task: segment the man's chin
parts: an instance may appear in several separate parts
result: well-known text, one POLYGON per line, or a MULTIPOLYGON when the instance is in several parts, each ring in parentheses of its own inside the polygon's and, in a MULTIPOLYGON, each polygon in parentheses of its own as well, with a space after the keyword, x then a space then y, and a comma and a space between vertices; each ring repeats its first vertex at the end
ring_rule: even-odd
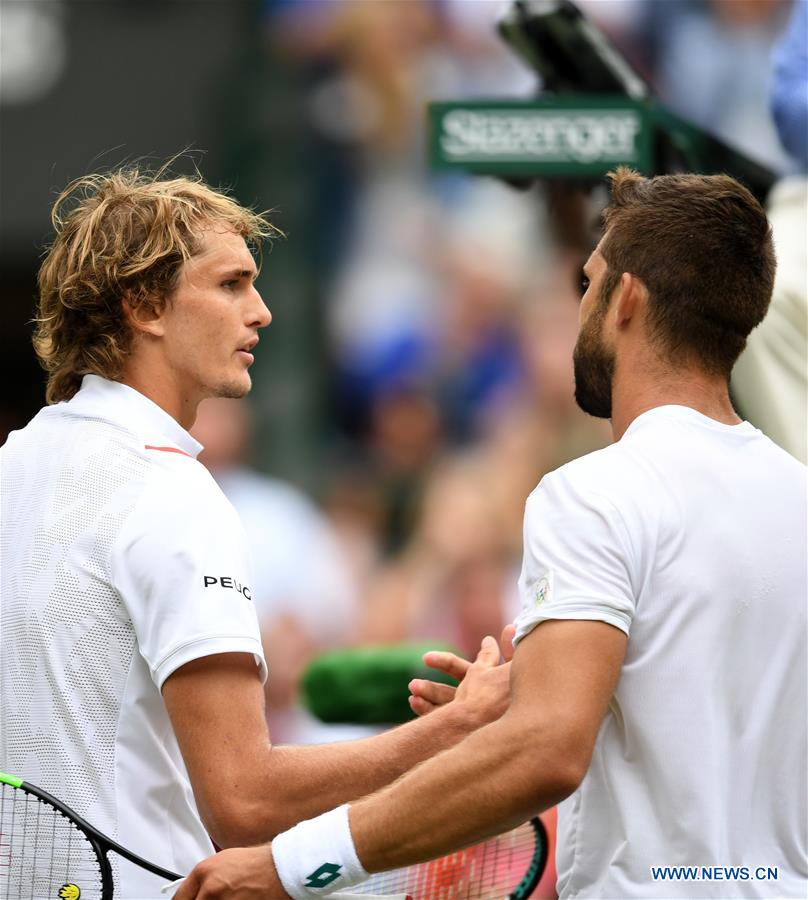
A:
POLYGON ((575 394, 575 400, 581 410, 594 417, 604 419, 612 419, 612 383, 613 367, 608 360, 597 361, 592 360, 584 361, 577 356, 574 360, 575 394))
POLYGON ((575 399, 578 406, 586 413, 596 418, 612 419, 612 389, 615 366, 614 358, 598 347, 589 348, 589 352, 579 343, 573 352, 573 365, 575 384, 575 399))
POLYGON ((582 411, 594 417, 608 420, 612 418, 612 406, 610 396, 608 399, 595 395, 584 390, 580 390, 576 383, 575 397, 576 403, 582 411))
POLYGON ((247 395, 250 391, 252 387, 252 382, 250 376, 245 372, 243 376, 239 379, 219 385, 211 395, 220 398, 235 399, 239 399, 247 395))

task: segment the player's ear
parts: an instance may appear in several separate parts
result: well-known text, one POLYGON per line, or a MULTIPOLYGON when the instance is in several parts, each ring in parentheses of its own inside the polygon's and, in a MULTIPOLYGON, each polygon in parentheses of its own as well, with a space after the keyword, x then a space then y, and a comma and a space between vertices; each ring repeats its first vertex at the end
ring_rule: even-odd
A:
POLYGON ((127 292, 121 300, 125 318, 132 329, 137 333, 161 337, 164 333, 164 315, 166 308, 166 303, 144 298, 138 298, 127 292))
POLYGON ((619 327, 624 327, 644 309, 647 302, 648 294, 647 288, 641 279, 632 273, 624 272, 621 276, 614 305, 615 324, 619 327))

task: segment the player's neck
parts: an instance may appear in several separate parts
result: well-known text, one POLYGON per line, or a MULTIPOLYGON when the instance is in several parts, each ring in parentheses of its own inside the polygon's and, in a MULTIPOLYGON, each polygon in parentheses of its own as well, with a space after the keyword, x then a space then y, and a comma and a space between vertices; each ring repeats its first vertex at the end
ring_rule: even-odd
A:
POLYGON ((125 369, 120 381, 144 395, 175 419, 184 429, 190 430, 194 423, 200 398, 186 396, 177 382, 169 372, 162 372, 142 366, 131 366, 125 369))
POLYGON ((645 412, 657 407, 667 405, 678 405, 691 408, 723 424, 738 425, 741 421, 732 405, 726 380, 720 376, 713 376, 696 369, 685 369, 675 372, 648 369, 639 375, 636 370, 618 366, 614 378, 612 397, 612 417, 611 422, 614 441, 619 440, 634 420, 645 412))

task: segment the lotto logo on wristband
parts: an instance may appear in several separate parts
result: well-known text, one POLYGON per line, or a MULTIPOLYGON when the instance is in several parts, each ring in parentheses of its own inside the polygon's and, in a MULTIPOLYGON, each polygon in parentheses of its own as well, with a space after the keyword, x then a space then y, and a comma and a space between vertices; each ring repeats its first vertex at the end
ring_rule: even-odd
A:
POLYGON ((308 875, 304 887, 318 889, 327 887, 340 877, 342 866, 335 863, 324 863, 319 867, 308 875))
POLYGON ((299 823, 292 828, 276 836, 272 843, 272 855, 278 876, 287 894, 295 900, 309 900, 337 889, 343 890, 366 879, 368 874, 359 861, 352 840, 348 817, 348 806, 344 805, 319 816, 299 823))

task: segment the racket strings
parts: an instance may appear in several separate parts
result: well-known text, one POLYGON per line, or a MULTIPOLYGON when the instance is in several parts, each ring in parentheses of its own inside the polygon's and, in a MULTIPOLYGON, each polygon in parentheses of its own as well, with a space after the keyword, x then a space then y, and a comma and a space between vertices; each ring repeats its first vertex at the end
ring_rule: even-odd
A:
POLYGON ((0 897, 9 900, 79 900, 102 900, 102 881, 101 870, 94 848, 85 835, 56 808, 23 790, 0 783, 0 897))
POLYGON ((375 874, 362 884, 350 889, 350 894, 407 894, 415 900, 503 900, 517 887, 540 852, 537 835, 531 824, 527 823, 518 828, 485 842, 429 862, 406 868, 375 874))

